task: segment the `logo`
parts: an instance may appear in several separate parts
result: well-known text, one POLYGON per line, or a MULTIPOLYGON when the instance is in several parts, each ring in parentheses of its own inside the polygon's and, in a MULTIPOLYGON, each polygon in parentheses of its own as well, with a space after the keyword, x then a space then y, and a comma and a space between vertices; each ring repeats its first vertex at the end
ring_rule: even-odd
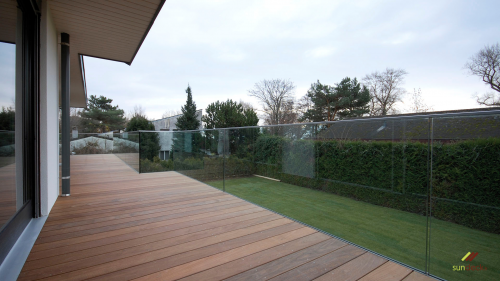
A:
POLYGON ((462 261, 471 261, 479 254, 476 252, 468 252, 462 259, 462 261))
MULTIPOLYGON (((452 265, 453 271, 480 271, 487 270, 487 268, 482 266, 481 264, 477 265, 472 265, 470 264, 466 265, 452 265)), ((462 261, 466 261, 471 262, 478 256, 478 252, 469 252, 460 260, 462 261)))

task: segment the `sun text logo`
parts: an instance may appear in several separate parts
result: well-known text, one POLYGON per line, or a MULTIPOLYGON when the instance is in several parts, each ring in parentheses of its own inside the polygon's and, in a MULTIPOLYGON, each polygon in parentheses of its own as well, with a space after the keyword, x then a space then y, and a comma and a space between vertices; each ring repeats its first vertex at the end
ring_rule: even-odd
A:
MULTIPOLYGON (((487 270, 487 268, 482 266, 481 264, 479 265, 472 265, 470 264, 466 265, 452 265, 453 271, 480 271, 487 270)), ((463 261, 467 261, 471 262, 472 261, 478 256, 478 252, 469 252, 460 260, 463 261)))
POLYGON ((460 260, 465 261, 471 261, 479 254, 476 252, 469 252, 460 260))

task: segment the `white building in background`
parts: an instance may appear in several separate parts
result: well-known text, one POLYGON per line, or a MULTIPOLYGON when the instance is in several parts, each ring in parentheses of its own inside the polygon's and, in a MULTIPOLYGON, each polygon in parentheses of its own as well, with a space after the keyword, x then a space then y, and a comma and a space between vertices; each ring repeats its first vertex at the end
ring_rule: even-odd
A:
MULTIPOLYGON (((166 133, 159 133, 160 139, 160 143, 161 149, 160 147, 159 157, 161 160, 165 160, 169 158, 172 145, 173 131, 178 131, 176 126, 177 120, 181 115, 181 114, 173 116, 164 118, 152 121, 152 123, 155 127, 155 131, 161 131, 166 133)), ((202 121, 201 118, 204 110, 200 109, 196 111, 196 116, 200 123, 199 130, 203 129, 202 121)))

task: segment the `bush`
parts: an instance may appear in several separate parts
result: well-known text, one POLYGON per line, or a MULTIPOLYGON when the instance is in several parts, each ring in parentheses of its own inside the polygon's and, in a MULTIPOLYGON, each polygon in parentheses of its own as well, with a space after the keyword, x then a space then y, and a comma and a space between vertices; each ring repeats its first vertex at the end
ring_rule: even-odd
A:
POLYGON ((143 173, 155 172, 172 171, 173 169, 173 161, 171 160, 160 160, 158 156, 156 156, 153 161, 152 161, 148 159, 140 159, 140 172, 143 173))
POLYGON ((137 148, 132 145, 127 145, 126 143, 122 143, 114 142, 113 151, 113 153, 138 153, 138 152, 137 148))
POLYGON ((78 155, 83 154, 104 154, 109 153, 104 148, 103 150, 99 144, 98 140, 93 141, 89 140, 85 141, 85 145, 78 148, 73 148, 73 153, 78 155))
MULTIPOLYGON (((258 174, 279 179, 288 183, 329 192, 378 205, 415 213, 425 215, 430 186, 428 178, 428 159, 431 155, 426 143, 414 142, 311 140, 294 141, 282 137, 272 136, 260 136, 255 143, 255 169, 258 174)), ((432 213, 433 217, 489 232, 500 233, 500 163, 500 138, 460 141, 448 143, 435 143, 432 148, 432 213)))

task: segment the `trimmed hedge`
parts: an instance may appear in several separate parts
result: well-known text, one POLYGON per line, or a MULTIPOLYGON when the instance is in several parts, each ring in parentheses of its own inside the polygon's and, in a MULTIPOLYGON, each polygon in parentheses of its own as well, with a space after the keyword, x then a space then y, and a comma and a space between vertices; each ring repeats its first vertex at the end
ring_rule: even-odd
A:
POLYGON ((185 175, 201 181, 223 180, 223 168, 225 164, 225 174, 226 178, 243 177, 250 176, 255 174, 253 162, 235 157, 229 157, 225 159, 221 157, 207 157, 199 158, 189 157, 182 160, 181 159, 169 160, 160 160, 157 156, 152 161, 145 159, 140 159, 140 167, 141 173, 172 171, 176 171, 185 175))
POLYGON ((254 154, 257 174, 277 178, 287 183, 329 192, 378 205, 415 213, 426 215, 427 198, 429 189, 428 172, 432 172, 432 213, 433 217, 489 232, 500 233, 500 138, 460 141, 449 143, 435 143, 431 152, 427 143, 412 142, 311 140, 300 140, 296 141, 276 136, 260 136, 255 143, 254 154), (432 170, 428 166, 432 154, 432 170))

